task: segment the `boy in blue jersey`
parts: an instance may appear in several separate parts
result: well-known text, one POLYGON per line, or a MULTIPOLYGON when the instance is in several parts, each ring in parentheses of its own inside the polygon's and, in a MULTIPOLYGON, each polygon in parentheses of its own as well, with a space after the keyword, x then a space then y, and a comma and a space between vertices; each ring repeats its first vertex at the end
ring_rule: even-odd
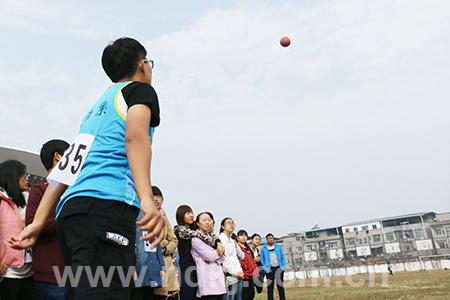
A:
POLYGON ((80 268, 82 271, 80 279, 73 287, 73 299, 129 299, 130 282, 124 282, 123 278, 128 274, 129 268, 135 265, 135 236, 136 224, 141 231, 149 233, 140 239, 151 241, 155 247, 164 236, 164 218, 153 202, 150 175, 151 155, 151 141, 155 127, 159 125, 159 105, 156 93, 151 85, 153 62, 146 58, 146 49, 137 41, 130 38, 119 38, 104 49, 102 57, 102 65, 106 73, 113 83, 85 115, 80 128, 80 134, 61 159, 55 171, 65 178, 71 178, 70 184, 59 183, 46 191, 32 223, 25 228, 19 237, 11 239, 10 243, 13 248, 27 248, 33 245, 41 232, 52 209, 56 206, 58 239, 66 266, 75 274, 80 268), (103 270, 106 275, 113 271, 112 280, 93 282, 91 275, 103 270), (141 220, 135 221, 140 209, 142 216, 141 220))

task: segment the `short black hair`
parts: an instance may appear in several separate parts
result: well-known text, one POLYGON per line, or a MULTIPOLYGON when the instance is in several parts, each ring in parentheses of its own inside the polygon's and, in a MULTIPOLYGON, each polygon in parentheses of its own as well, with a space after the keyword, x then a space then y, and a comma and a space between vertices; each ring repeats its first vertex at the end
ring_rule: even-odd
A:
POLYGON ((271 236, 272 237, 274 238, 274 235, 271 233, 267 233, 266 235, 266 239, 271 236))
POLYGON ((69 148, 69 144, 66 141, 57 139, 52 139, 54 140, 47 141, 42 147, 40 153, 40 158, 42 163, 48 172, 53 166, 53 162, 54 154, 57 153, 61 155, 62 155, 67 148, 69 148))
POLYGON ((261 235, 257 233, 254 233, 251 237, 252 241, 256 236, 257 238, 257 236, 261 238, 261 235))
POLYGON ((190 206, 186 205, 182 205, 178 207, 176 211, 176 220, 178 225, 186 225, 184 219, 186 213, 193 212, 192 208, 190 206))
POLYGON ((16 160, 8 160, 0 163, 0 186, 14 202, 18 207, 24 207, 26 204, 26 202, 18 183, 20 177, 26 175, 27 171, 26 166, 22 163, 16 160))
POLYGON ((246 235, 248 238, 248 234, 247 231, 243 230, 239 230, 237 233, 238 238, 240 236, 246 235))
POLYGON ((104 50, 101 59, 103 68, 108 77, 114 82, 118 82, 123 79, 134 75, 137 69, 140 60, 146 57, 147 53, 144 47, 137 40, 126 37, 122 37, 109 44, 104 50))
POLYGON ((163 195, 160 189, 156 186, 152 186, 152 194, 155 196, 159 196, 163 199, 164 199, 163 195))

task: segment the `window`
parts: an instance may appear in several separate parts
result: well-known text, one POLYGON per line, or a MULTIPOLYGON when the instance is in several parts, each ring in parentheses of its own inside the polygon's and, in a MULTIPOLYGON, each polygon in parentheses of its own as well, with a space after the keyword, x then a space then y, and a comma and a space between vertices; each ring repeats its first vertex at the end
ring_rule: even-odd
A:
POLYGON ((426 238, 426 234, 424 230, 422 229, 416 229, 415 231, 414 229, 415 238, 417 239, 421 239, 426 238))
POLYGON ((390 232, 392 233, 386 233, 385 236, 386 241, 390 242, 395 241, 395 238, 394 233, 390 232))
POLYGON ((356 232, 358 231, 358 228, 357 227, 353 227, 353 231, 356 232))
POLYGON ((434 231, 436 235, 444 235, 444 231, 442 227, 436 227, 438 228, 434 228, 434 231))
POLYGON ((314 251, 316 249, 315 244, 307 244, 306 246, 306 250, 309 251, 314 251))
POLYGON ((373 224, 372 227, 372 229, 377 229, 377 227, 378 229, 377 224, 373 224))
POLYGON ((329 248, 333 248, 333 249, 337 248, 337 242, 329 242, 328 245, 329 248))
POLYGON ((364 245, 368 243, 368 241, 367 237, 363 237, 365 238, 359 238, 358 240, 358 244, 360 245, 364 245))
POLYGON ((406 230, 404 231, 403 232, 403 239, 409 239, 414 238, 413 231, 411 230, 406 230))
POLYGON ((345 240, 345 244, 348 245, 355 245, 355 239, 353 238, 349 238, 345 240))
POLYGON ((350 229, 349 228, 345 228, 345 232, 348 233, 350 232, 350 229))
POLYGON ((445 240, 437 240, 436 243, 439 249, 448 249, 449 247, 449 245, 447 241, 445 240))
POLYGON ((366 225, 367 226, 362 226, 362 231, 368 231, 369 229, 370 228, 366 225))
POLYGON ((374 243, 378 243, 381 242, 381 237, 378 233, 377 235, 373 235, 372 238, 374 243))

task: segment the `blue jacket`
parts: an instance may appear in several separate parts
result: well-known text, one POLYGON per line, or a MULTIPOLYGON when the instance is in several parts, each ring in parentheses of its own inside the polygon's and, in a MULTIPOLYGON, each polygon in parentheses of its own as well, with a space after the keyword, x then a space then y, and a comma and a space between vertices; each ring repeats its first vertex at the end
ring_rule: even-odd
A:
POLYGON ((155 252, 150 252, 146 251, 146 243, 147 245, 147 250, 150 243, 139 240, 142 236, 142 232, 137 229, 136 232, 136 272, 139 278, 143 267, 146 267, 145 274, 142 284, 139 279, 134 282, 135 287, 147 286, 154 287, 162 287, 162 279, 160 273, 161 271, 165 271, 165 266, 164 262, 161 247, 158 245, 155 252))
MULTIPOLYGON (((269 272, 271 271, 269 250, 267 245, 265 245, 260 248, 261 263, 263 267, 265 272, 269 272)), ((278 244, 274 244, 275 248, 275 251, 279 265, 282 270, 285 270, 286 265, 285 258, 282 247, 278 244)))

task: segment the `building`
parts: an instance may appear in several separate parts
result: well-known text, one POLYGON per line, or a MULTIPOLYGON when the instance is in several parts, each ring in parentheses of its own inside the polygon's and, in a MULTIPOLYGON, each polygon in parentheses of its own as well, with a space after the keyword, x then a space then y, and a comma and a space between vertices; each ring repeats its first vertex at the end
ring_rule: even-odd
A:
POLYGON ((386 256, 390 258, 418 258, 419 256, 432 255, 436 253, 432 241, 431 224, 435 222, 435 218, 436 214, 433 212, 422 212, 381 219, 385 243, 384 247, 386 256))
POLYGON ((304 251, 304 244, 305 238, 304 233, 292 233, 278 239, 277 238, 277 242, 282 244, 283 249, 285 254, 286 262, 286 269, 289 271, 296 271, 304 269, 304 259, 303 255, 304 251))
POLYGON ((421 212, 390 217, 353 222, 340 226, 306 231, 302 233, 293 233, 280 239, 285 252, 287 263, 287 269, 292 271, 320 268, 379 263, 389 260, 400 261, 408 261, 415 260, 425 257, 433 257, 437 255, 450 255, 450 213, 421 212))
POLYGON ((373 219, 364 221, 350 223, 343 226, 342 227, 343 236, 345 248, 345 257, 348 259, 353 259, 359 257, 367 258, 368 257, 384 256, 383 246, 385 241, 383 235, 382 222, 378 219, 373 219))
POLYGON ((432 237, 436 251, 436 255, 450 255, 450 212, 446 213, 436 214, 435 223, 430 224, 432 237))
POLYGON ((331 266, 335 265, 344 258, 343 251, 344 253, 344 246, 341 227, 330 227, 332 228, 310 230, 305 232, 304 253, 303 253, 305 264, 305 266, 310 267, 331 266))

